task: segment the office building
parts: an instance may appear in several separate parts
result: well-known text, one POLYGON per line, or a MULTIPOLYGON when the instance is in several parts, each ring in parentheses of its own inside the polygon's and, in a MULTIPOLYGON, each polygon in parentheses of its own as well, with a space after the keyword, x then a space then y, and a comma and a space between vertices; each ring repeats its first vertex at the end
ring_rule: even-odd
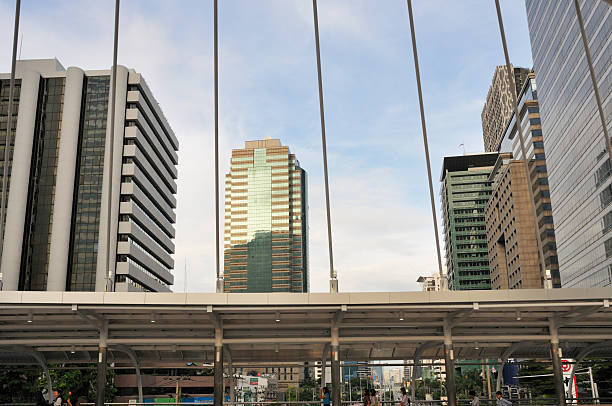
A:
MULTIPOLYGON (((2 261, 3 290, 98 291, 169 291, 173 281, 173 262, 178 141, 141 74, 120 65, 117 70, 114 143, 110 146, 110 70, 86 71, 73 66, 65 70, 56 59, 17 61, 15 103, 13 154, 2 261), (112 169, 112 187, 109 192, 108 181, 111 174, 110 155, 111 148, 113 152, 112 169), (110 242, 107 224, 110 215, 110 242)), ((0 123, 6 130, 9 82, 10 74, 1 74, 0 79, 1 110, 0 123)), ((0 157, 4 156, 3 144, 0 157)), ((4 131, 2 141, 6 143, 4 131)))
MULTIPOLYGON (((483 108, 481 115, 484 145, 486 152, 494 152, 498 150, 498 147, 507 125, 513 113, 513 102, 511 90, 511 83, 505 66, 497 66, 494 73, 492 83, 488 92, 486 102, 483 108)), ((530 70, 518 67, 513 69, 515 84, 515 88, 516 94, 519 94, 530 70)))
POLYGON ((500 146, 500 155, 491 176, 493 191, 486 209, 487 231, 492 289, 560 287, 559 270, 556 249, 554 226, 547 174, 546 159, 538 105, 535 75, 531 72, 519 95, 519 107, 521 127, 528 164, 530 181, 526 178, 520 142, 516 129, 516 122, 514 114, 508 124, 500 146), (545 265, 542 271, 537 243, 536 232, 540 234, 545 265), (531 187, 537 216, 537 231, 530 199, 528 187, 531 187))
MULTIPOLYGON (((525 0, 538 93, 544 143, 546 147, 546 159, 562 287, 585 287, 608 286, 612 284, 612 217, 612 183, 609 158, 578 21, 573 0, 525 0)), ((605 116, 609 123, 612 103, 612 7, 603 0, 580 0, 580 6, 605 116)))
POLYGON ((308 292, 307 197, 306 172, 300 167, 299 162, 286 145, 282 146, 279 140, 267 138, 259 141, 246 141, 244 149, 232 150, 230 173, 226 175, 225 194, 224 288, 226 292, 308 292))
POLYGON ((452 290, 463 290, 490 289, 491 283, 490 278, 485 216, 485 208, 491 193, 491 184, 489 177, 498 156, 496 152, 491 153, 471 154, 444 158, 441 179, 441 193, 445 242, 446 262, 448 288, 452 290))

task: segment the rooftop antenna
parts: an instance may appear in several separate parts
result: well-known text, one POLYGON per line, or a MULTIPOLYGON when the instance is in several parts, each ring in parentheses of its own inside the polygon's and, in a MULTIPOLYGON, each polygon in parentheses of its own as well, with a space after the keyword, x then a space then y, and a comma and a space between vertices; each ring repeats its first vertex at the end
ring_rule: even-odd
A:
POLYGON ((457 147, 462 148, 463 154, 463 155, 467 154, 465 152, 465 147, 464 143, 462 143, 457 147))

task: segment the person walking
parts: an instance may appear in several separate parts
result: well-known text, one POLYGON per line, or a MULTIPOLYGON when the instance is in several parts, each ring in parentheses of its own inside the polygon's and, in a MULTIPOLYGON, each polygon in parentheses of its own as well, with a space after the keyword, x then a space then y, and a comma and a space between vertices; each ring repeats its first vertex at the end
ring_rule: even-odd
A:
POLYGON ((377 394, 375 389, 371 388, 373 389, 370 389, 370 406, 380 406, 380 404, 377 398, 377 394))
POLYGON ((496 394, 497 401, 496 405, 499 406, 512 406, 512 402, 502 397, 502 393, 501 391, 497 391, 496 394))
POLYGON ((42 393, 43 392, 38 391, 37 393, 36 406, 49 406, 49 403, 42 393))
POLYGON ((323 394, 321 398, 323 403, 323 405, 329 406, 331 403, 330 393, 328 388, 324 386, 323 390, 323 394))
POLYGON ((370 406, 370 400, 369 393, 368 389, 364 388, 362 390, 362 394, 363 406, 370 406))
POLYGON ((63 402, 63 401, 59 392, 58 390, 54 391, 54 397, 53 406, 62 406, 63 402))
POLYGON ((401 394, 400 406, 409 406, 411 405, 411 401, 409 397, 405 388, 406 387, 402 387, 400 388, 401 394))
POLYGON ((474 390, 470 390, 469 393, 471 400, 470 406, 480 406, 480 400, 475 391, 474 390))

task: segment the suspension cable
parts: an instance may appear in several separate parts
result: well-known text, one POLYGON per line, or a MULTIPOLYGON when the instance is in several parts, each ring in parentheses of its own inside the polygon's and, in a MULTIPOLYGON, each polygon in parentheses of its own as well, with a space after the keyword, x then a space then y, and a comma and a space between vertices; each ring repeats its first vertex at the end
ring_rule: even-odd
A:
POLYGON ((421 83, 417 48, 414 25, 412 6, 411 0, 407 0, 413 52, 416 79, 421 121, 428 178, 429 189, 436 247, 441 289, 448 289, 447 283, 445 283, 442 263, 437 221, 435 203, 434 192, 432 178, 427 134, 423 100, 421 83))
MULTIPOLYGON (((541 268, 541 275, 544 282, 547 278, 545 262, 541 238, 537 216, 537 211, 535 205, 534 197, 529 169, 522 130, 521 121, 522 121, 519 113, 517 96, 516 91, 516 86, 513 71, 510 62, 505 33, 499 0, 495 0, 496 9, 506 65, 507 74, 510 82, 510 92, 512 97, 515 120, 515 124, 519 138, 522 158, 529 196, 530 205, 532 210, 533 220, 535 229, 539 260, 541 268)), ((546 287, 545 282, 544 287, 546 287)))
POLYGON ((315 38, 315 43, 317 63, 318 88, 321 128, 324 171, 325 194, 327 222, 328 244, 330 271, 330 293, 338 293, 337 278, 334 271, 333 258, 332 232, 331 221, 329 191, 328 175, 327 154, 324 109, 322 82, 321 63, 319 37, 319 30, 317 6, 317 1, 313 0, 313 11, 315 38))
POLYGON ((110 106, 111 114, 109 148, 109 166, 107 205, 107 230, 106 265, 108 267, 105 280, 105 291, 114 291, 114 278, 110 278, 114 273, 113 267, 111 267, 111 231, 112 219, 111 212, 113 199, 112 192, 113 180, 115 125, 115 114, 117 81, 117 65, 118 43, 119 16, 120 0, 116 0, 115 5, 114 32, 112 75, 111 80, 112 85, 110 106))
POLYGON ((16 0, 16 6, 14 28, 13 45, 11 65, 11 72, 9 86, 9 92, 7 124, 5 139, 5 144, 3 168, 2 191, 0 206, 0 275, 2 274, 1 261, 4 242, 4 230, 6 214, 6 206, 8 195, 8 179, 10 152, 12 136, 12 113, 14 93, 14 89, 16 65, 17 49, 19 27, 20 15, 20 10, 21 0, 16 0))
MULTIPOLYGON (((597 104, 600 119, 602 124, 603 133, 611 165, 612 165, 612 147, 607 128, 607 125, 603 110, 600 96, 591 56, 590 49, 583 22, 580 6, 578 1, 574 0, 574 4, 578 22, 580 29, 583 45, 589 69, 590 75, 597 104)), ((608 170, 612 172, 612 169, 608 170)))
POLYGON ((219 212, 220 208, 219 197, 219 159, 218 136, 219 132, 218 115, 218 33, 218 1, 214 0, 214 81, 214 129, 215 169, 215 225, 216 248, 215 252, 216 264, 216 292, 219 293, 223 292, 223 276, 221 275, 220 256, 220 219, 219 212))

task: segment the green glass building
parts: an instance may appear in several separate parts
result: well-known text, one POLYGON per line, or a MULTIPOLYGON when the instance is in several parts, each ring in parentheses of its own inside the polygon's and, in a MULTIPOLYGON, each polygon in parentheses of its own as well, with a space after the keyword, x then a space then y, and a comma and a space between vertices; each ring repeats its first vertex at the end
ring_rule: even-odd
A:
POLYGON ((234 149, 232 153, 230 173, 226 175, 225 188, 224 287, 225 292, 308 292, 307 209, 306 173, 287 146, 282 146, 279 140, 266 138, 265 140, 247 141, 244 149, 234 149))
POLYGON ((445 243, 447 278, 448 287, 452 290, 475 290, 490 289, 491 283, 489 265, 485 215, 485 208, 493 190, 489 177, 497 159, 499 153, 482 153, 448 157, 444 158, 441 176, 441 194, 443 213, 443 226, 445 238, 445 243))

